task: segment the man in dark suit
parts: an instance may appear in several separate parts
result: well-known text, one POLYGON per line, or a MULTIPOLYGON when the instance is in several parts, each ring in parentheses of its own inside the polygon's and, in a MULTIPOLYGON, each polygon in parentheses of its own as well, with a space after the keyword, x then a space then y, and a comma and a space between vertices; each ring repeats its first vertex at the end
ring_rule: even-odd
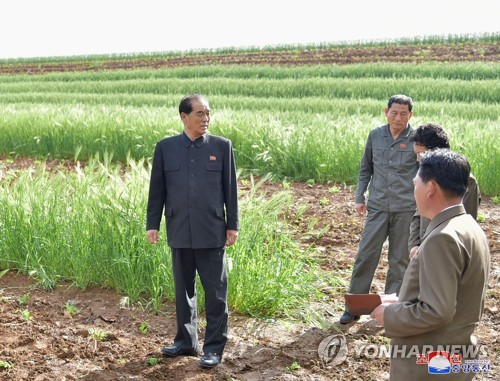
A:
POLYGON ((228 329, 227 278, 225 259, 225 248, 234 244, 238 236, 239 225, 236 170, 231 140, 207 134, 210 121, 210 109, 208 100, 199 94, 192 94, 183 98, 179 106, 179 112, 185 130, 179 135, 166 138, 157 143, 153 160, 147 214, 147 238, 153 244, 158 243, 158 232, 163 211, 166 219, 168 245, 171 249, 176 298, 177 331, 173 346, 161 348, 166 356, 198 355, 197 316, 195 278, 198 271, 205 293, 206 318, 207 324, 203 349, 204 354, 200 361, 201 367, 214 367, 220 363, 226 342, 228 329))
POLYGON ((462 200, 469 182, 470 166, 465 157, 447 149, 437 149, 425 153, 422 157, 419 170, 414 180, 415 186, 414 195, 420 215, 430 219, 419 249, 412 258, 404 277, 399 297, 382 295, 382 303, 371 313, 372 317, 385 327, 385 335, 391 338, 391 357, 390 380, 420 381, 435 380, 431 365, 439 366, 440 380, 471 380, 475 374, 467 369, 472 362, 477 361, 478 349, 473 333, 482 315, 489 274, 490 260, 489 247, 485 234, 472 216, 466 213, 462 200), (459 360, 466 367, 451 367, 449 356, 459 360), (440 363, 431 364, 431 355, 441 351, 440 363))

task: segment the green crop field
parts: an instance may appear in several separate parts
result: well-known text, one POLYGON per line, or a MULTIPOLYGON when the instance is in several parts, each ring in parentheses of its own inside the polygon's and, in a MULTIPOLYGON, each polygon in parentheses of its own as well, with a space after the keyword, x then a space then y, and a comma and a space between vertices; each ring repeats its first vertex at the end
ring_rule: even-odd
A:
MULTIPOLYGON (((112 287, 127 293, 134 301, 144 296, 157 308, 164 297, 172 297, 168 260, 164 248, 148 246, 143 240, 149 164, 156 142, 164 137, 180 133, 182 128, 177 109, 180 99, 188 93, 199 92, 210 100, 212 111, 211 133, 232 139, 241 179, 251 174, 265 175, 272 179, 355 184, 365 141, 370 130, 385 123, 384 108, 390 95, 403 93, 414 99, 413 126, 435 121, 443 126, 450 136, 452 148, 467 156, 484 195, 500 196, 500 67, 498 62, 431 62, 407 63, 381 62, 344 65, 325 64, 319 65, 199 65, 186 67, 117 69, 40 73, 23 72, 22 65, 38 64, 30 61, 0 62, 0 68, 16 66, 16 73, 0 75, 0 154, 6 161, 28 156, 42 161, 52 159, 80 160, 88 164, 71 172, 26 171, 0 173, 0 268, 18 268, 35 276, 48 286, 61 279, 70 279, 83 288, 92 283, 112 287)), ((264 316, 293 315, 324 282, 293 239, 286 222, 277 218, 290 203, 285 193, 264 200, 253 187, 242 199, 243 231, 233 263, 230 299, 232 308, 250 314, 264 316)), ((69 58, 52 60, 54 64, 79 61, 69 58)), ((497 36, 490 41, 498 49, 497 36)), ((134 59, 147 60, 146 55, 134 59)))
POLYGON ((42 158, 78 158, 86 160, 97 153, 112 153, 115 160, 125 162, 127 157, 138 159, 150 157, 157 139, 181 132, 177 108, 180 97, 191 92, 200 92, 209 98, 213 111, 212 133, 224 135, 233 140, 238 166, 246 171, 262 174, 270 172, 277 178, 324 181, 355 182, 364 143, 369 130, 386 122, 383 110, 389 97, 397 93, 409 94, 415 102, 413 125, 431 122, 442 124, 451 136, 452 148, 467 155, 483 192, 489 195, 500 195, 499 152, 500 128, 499 124, 500 72, 496 63, 424 64, 407 64, 374 63, 343 66, 284 67, 260 66, 213 66, 170 69, 126 70, 0 76, 0 153, 12 156, 34 156, 42 158))

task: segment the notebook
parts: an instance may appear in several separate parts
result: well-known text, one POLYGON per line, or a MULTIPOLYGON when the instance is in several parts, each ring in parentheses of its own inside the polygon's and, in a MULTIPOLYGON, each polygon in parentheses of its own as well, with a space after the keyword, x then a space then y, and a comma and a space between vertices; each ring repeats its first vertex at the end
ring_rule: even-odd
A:
POLYGON ((381 304, 381 297, 377 294, 353 294, 345 293, 344 296, 349 312, 353 315, 369 315, 377 306, 381 304))

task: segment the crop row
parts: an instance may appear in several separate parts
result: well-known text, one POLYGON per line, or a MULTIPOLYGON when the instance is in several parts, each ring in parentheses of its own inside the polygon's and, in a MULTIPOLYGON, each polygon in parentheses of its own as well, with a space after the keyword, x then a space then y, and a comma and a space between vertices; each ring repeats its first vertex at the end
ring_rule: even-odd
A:
MULTIPOLYGON (((149 175, 149 168, 143 161, 126 163, 128 169, 124 174, 121 166, 110 165, 109 160, 89 160, 84 167, 76 167, 74 171, 51 173, 42 167, 35 170, 23 170, 13 174, 8 173, 0 184, 0 269, 13 268, 32 275, 43 285, 49 288, 61 280, 71 280, 75 286, 85 289, 90 285, 104 286, 126 293, 133 302, 145 298, 148 305, 158 308, 165 298, 174 299, 171 259, 165 244, 151 246, 146 240, 144 226, 149 175)), ((316 266, 308 258, 312 249, 302 251, 292 237, 293 231, 286 221, 277 217, 290 208, 292 200, 288 193, 277 193, 271 197, 263 197, 256 185, 240 197, 242 214, 241 228, 246 233, 238 240, 237 255, 233 255, 233 248, 228 249, 229 271, 231 279, 229 290, 229 304, 233 310, 254 316, 273 317, 297 317, 303 308, 310 311, 309 302, 320 294, 320 276, 316 266)), ((200 306, 203 306, 203 291, 199 290, 200 306)))

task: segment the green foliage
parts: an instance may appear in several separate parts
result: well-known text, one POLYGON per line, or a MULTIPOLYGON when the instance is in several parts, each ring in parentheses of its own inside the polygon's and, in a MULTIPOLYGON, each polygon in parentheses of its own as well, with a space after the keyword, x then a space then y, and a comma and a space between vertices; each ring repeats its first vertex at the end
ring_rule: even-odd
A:
POLYGON ((139 328, 140 333, 146 335, 149 331, 148 321, 147 320, 142 322, 139 328))
POLYGON ((77 309, 75 301, 69 300, 68 300, 65 305, 65 309, 66 311, 70 316, 71 317, 75 316, 77 312, 77 309))
POLYGON ((26 305, 28 301, 30 296, 29 291, 18 298, 18 302, 19 306, 24 306, 26 305))
POLYGON ((14 365, 14 363, 10 361, 6 361, 0 360, 0 368, 7 369, 9 369, 13 367, 14 365))
POLYGON ((486 218, 486 214, 482 213, 479 213, 477 217, 477 221, 481 223, 485 222, 487 217, 486 218))
POLYGON ((416 126, 430 121, 442 124, 450 135, 452 148, 466 154, 484 193, 494 195, 500 193, 500 176, 496 176, 500 162, 499 148, 493 143, 500 140, 498 114, 500 70, 496 63, 426 63, 418 64, 376 63, 338 66, 326 65, 299 67, 253 66, 216 66, 186 67, 164 70, 125 70, 0 76, 0 154, 86 160, 109 153, 112 161, 126 163, 128 158, 150 160, 155 143, 163 137, 179 133, 182 129, 177 110, 179 99, 188 92, 197 91, 209 97, 213 112, 211 132, 233 140, 238 167, 246 173, 265 174, 271 172, 276 179, 306 181, 355 183, 368 130, 385 123, 383 109, 390 94, 401 92, 412 96, 415 102, 414 116, 411 122, 416 126))
POLYGON ((291 363, 287 368, 287 370, 291 371, 295 371, 301 369, 301 366, 295 361, 291 363))
POLYGON ((105 341, 108 336, 110 333, 110 332, 97 327, 95 328, 89 328, 88 331, 89 335, 97 342, 98 341, 105 341))
POLYGON ((30 322, 34 319, 32 314, 31 313, 28 309, 23 309, 25 310, 20 311, 21 317, 28 322, 30 322))
POLYGON ((159 358, 154 357, 150 357, 149 359, 148 357, 147 363, 149 366, 153 366, 158 365, 161 361, 161 359, 159 358))
MULTIPOLYGON (((144 229, 150 168, 143 160, 137 162, 130 160, 127 167, 111 164, 108 156, 104 162, 92 159, 83 167, 77 165, 73 171, 50 172, 42 165, 36 170, 20 170, 0 183, 0 250, 0 268, 12 267, 35 276, 43 276, 46 282, 51 284, 68 279, 83 290, 90 284, 112 288, 125 294, 126 305, 146 299, 146 305, 157 311, 165 299, 175 299, 170 254, 163 238, 158 245, 151 245, 146 241, 144 229)), ((310 301, 320 297, 317 285, 321 278, 314 264, 309 262, 310 253, 304 252, 293 238, 295 232, 288 221, 279 217, 288 213, 293 201, 290 194, 285 191, 267 195, 261 193, 251 177, 247 192, 240 197, 241 223, 242 234, 235 246, 228 248, 227 255, 233 266, 229 268, 229 304, 234 310, 256 316, 278 316, 307 319, 310 312, 308 305, 310 301)), ((203 291, 198 281, 199 306, 203 306, 203 291)))

